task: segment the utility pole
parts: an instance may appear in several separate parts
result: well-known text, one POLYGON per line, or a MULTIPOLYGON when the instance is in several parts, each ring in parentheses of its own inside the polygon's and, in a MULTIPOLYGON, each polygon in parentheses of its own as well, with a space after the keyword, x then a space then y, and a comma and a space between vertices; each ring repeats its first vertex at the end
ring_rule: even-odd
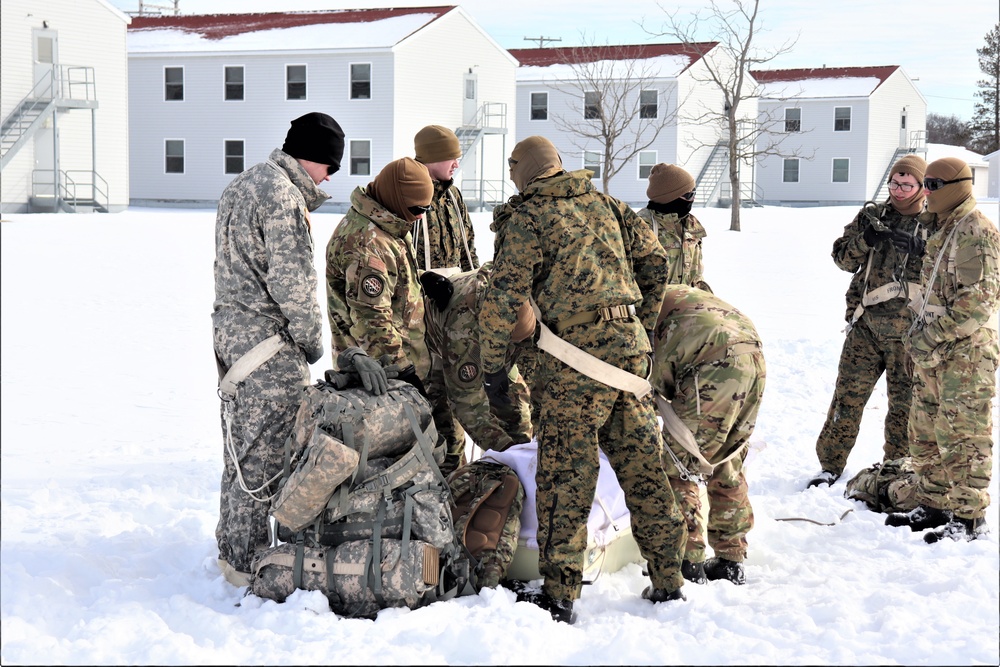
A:
POLYGON ((147 3, 142 0, 139 0, 137 14, 132 14, 137 16, 158 15, 164 13, 160 10, 171 10, 174 15, 179 15, 179 0, 172 0, 173 7, 163 5, 147 3))
POLYGON ((562 38, 552 38, 542 36, 533 38, 527 37, 521 38, 526 41, 533 41, 538 42, 538 48, 544 48, 546 42, 560 42, 562 38))

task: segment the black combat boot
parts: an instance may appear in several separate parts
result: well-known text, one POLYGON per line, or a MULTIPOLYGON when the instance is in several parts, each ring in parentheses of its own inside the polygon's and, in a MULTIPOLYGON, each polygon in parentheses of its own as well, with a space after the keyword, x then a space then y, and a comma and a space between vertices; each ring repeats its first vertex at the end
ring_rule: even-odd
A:
POLYGON ((680 588, 670 591, 663 589, 647 586, 642 593, 642 598, 649 600, 654 603, 667 602, 680 600, 685 602, 686 598, 680 588))
POLYGON ((693 563, 688 560, 683 560, 681 570, 683 578, 697 584, 706 584, 707 580, 704 566, 704 562, 693 563))
POLYGON ((956 541, 962 540, 971 541, 989 532, 984 518, 967 519, 955 516, 948 523, 924 535, 924 540, 929 544, 933 544, 945 538, 949 538, 956 541))
POLYGON ((825 470, 822 471, 809 480, 806 488, 816 487, 824 484, 831 487, 839 478, 840 474, 825 470))
POLYGON ((924 505, 919 505, 908 512, 890 513, 885 520, 885 525, 898 527, 907 526, 914 532, 945 525, 952 520, 952 513, 948 510, 934 508, 924 505))
POLYGON ((704 568, 706 576, 709 581, 722 580, 726 580, 736 585, 742 585, 746 583, 744 568, 743 563, 733 561, 720 557, 714 557, 704 562, 704 568))
POLYGON ((511 581, 504 584, 515 592, 517 601, 529 602, 550 613, 553 620, 562 622, 572 625, 578 619, 573 611, 574 600, 563 600, 555 598, 543 590, 530 588, 522 582, 511 581))

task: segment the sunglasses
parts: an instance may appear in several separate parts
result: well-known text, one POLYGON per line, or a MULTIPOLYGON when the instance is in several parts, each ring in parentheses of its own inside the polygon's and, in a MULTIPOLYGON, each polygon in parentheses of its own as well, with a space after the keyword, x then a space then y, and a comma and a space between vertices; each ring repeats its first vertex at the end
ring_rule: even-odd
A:
POLYGON ((684 194, 679 198, 689 201, 693 201, 695 198, 696 194, 696 190, 693 190, 689 192, 684 194))
POLYGON ((518 162, 519 161, 512 158, 508 158, 508 164, 510 168, 513 168, 518 162))
POLYGON ((418 216, 429 212, 433 207, 429 205, 425 206, 418 205, 408 206, 408 210, 412 215, 418 216))
POLYGON ((963 181, 971 181, 973 177, 965 177, 951 180, 945 180, 938 178, 925 178, 923 182, 924 188, 932 192, 938 190, 946 185, 957 183, 963 181))
POLYGON ((900 190, 905 193, 908 193, 912 191, 916 188, 920 187, 919 184, 900 183, 891 179, 888 183, 889 190, 900 190))

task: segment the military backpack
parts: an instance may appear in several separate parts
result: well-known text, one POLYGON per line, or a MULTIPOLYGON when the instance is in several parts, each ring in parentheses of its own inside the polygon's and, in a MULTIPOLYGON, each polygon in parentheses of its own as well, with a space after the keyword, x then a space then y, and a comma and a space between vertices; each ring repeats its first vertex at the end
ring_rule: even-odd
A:
POLYGON ((848 498, 862 501, 872 510, 878 512, 906 512, 915 508, 918 504, 915 498, 917 480, 909 456, 881 463, 877 463, 861 471, 848 481, 844 495, 848 498))

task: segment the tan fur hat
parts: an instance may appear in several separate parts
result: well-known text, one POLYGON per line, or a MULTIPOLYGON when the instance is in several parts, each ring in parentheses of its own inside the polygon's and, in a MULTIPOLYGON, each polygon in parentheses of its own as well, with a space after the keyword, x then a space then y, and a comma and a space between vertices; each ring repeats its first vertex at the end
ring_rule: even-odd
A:
POLYGON ((433 195, 433 183, 426 166, 408 157, 395 160, 387 164, 366 188, 366 193, 395 215, 410 222, 415 221, 418 217, 408 210, 410 206, 429 206, 433 195))
POLYGON ((458 159, 462 156, 459 140, 453 131, 440 125, 430 125, 423 128, 414 137, 415 159, 419 162, 426 164, 448 161, 458 159))
POLYGON ((673 164, 658 163, 654 165, 648 178, 647 197, 654 202, 664 204, 672 202, 687 193, 695 189, 695 180, 685 169, 673 164))
POLYGON ((536 319, 532 308, 528 300, 517 310, 517 317, 514 328, 511 335, 511 342, 518 343, 533 335, 536 327, 536 319))
POLYGON ((956 157, 949 157, 933 161, 927 167, 925 174, 926 178, 939 178, 949 182, 958 179, 968 179, 946 185, 935 191, 927 191, 927 210, 936 213, 949 212, 972 195, 972 171, 968 164, 956 157))

